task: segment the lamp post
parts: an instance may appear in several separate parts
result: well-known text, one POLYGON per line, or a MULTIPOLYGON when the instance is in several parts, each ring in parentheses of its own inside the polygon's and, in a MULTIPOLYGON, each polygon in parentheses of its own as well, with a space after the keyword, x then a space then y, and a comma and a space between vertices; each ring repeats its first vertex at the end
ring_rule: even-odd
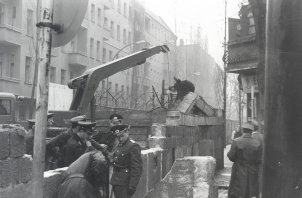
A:
MULTIPOLYGON (((144 43, 148 44, 150 43, 144 40, 141 40, 136 42, 130 43, 128 44, 119 49, 115 54, 110 61, 112 61, 116 59, 121 51, 130 46, 133 45, 143 44, 144 43)), ((106 89, 107 87, 106 91, 107 89, 106 96, 106 105, 108 108, 108 95, 109 97, 108 91, 109 87, 108 86, 109 82, 109 78, 107 78, 106 81, 106 89)))

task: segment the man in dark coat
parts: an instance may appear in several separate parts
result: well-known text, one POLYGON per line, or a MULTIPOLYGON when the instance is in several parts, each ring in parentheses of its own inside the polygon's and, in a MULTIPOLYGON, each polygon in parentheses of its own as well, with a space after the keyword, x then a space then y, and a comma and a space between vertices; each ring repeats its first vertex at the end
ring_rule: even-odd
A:
POLYGON ((84 116, 79 116, 75 117, 70 120, 71 126, 68 130, 60 134, 49 141, 46 145, 46 150, 50 155, 55 156, 58 160, 58 168, 68 166, 77 159, 85 152, 87 147, 86 145, 86 141, 88 138, 88 134, 85 134, 85 131, 82 130, 84 126, 79 125, 79 121, 86 121, 86 117, 84 116), (59 148, 59 152, 54 152, 56 146, 57 147, 59 148))
POLYGON ((129 131, 129 125, 117 125, 111 128, 111 129, 117 137, 119 143, 116 149, 113 154, 112 164, 113 166, 113 173, 110 182, 115 198, 129 198, 135 193, 137 185, 140 179, 142 172, 143 165, 141 155, 141 149, 139 145, 129 138, 128 129, 129 131))
POLYGON ((59 187, 58 192, 58 198, 103 198, 103 186, 105 182, 105 178, 104 174, 107 170, 108 164, 101 152, 97 151, 92 151, 84 154, 69 166, 66 172, 66 177, 63 182, 59 187))
POLYGON ((252 138, 252 132, 254 129, 253 124, 248 122, 242 125, 243 135, 240 137, 235 139, 232 143, 231 148, 227 155, 230 160, 235 163, 233 164, 229 190, 229 198, 245 198, 258 197, 259 193, 259 183, 258 176, 259 166, 261 162, 262 150, 260 142, 252 138))

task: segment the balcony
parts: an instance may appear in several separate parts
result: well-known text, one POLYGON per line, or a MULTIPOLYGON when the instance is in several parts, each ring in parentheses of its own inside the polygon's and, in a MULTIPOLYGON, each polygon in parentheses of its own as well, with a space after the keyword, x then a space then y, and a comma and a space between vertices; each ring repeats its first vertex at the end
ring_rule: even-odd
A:
POLYGON ((71 52, 73 53, 69 53, 68 58, 68 63, 70 66, 81 67, 87 67, 89 63, 89 59, 85 53, 81 52, 71 52))
POLYGON ((89 22, 85 17, 82 22, 81 27, 82 29, 86 29, 87 31, 89 24, 89 22))
POLYGON ((21 29, 7 24, 1 24, 0 27, 0 44, 2 44, 10 46, 21 46, 22 40, 22 38, 21 29))
POLYGON ((259 52, 256 41, 254 36, 248 36, 250 37, 246 37, 230 41, 228 44, 228 53, 227 62, 228 60, 227 68, 227 72, 235 73, 250 72, 256 69, 259 62, 259 52))

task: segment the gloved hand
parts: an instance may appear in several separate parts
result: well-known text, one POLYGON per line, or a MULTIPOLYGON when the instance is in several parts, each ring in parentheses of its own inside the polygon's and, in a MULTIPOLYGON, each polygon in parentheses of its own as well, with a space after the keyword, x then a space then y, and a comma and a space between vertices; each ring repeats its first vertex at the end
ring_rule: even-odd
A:
POLYGON ((129 187, 128 192, 129 195, 131 196, 135 193, 136 189, 132 187, 129 187))

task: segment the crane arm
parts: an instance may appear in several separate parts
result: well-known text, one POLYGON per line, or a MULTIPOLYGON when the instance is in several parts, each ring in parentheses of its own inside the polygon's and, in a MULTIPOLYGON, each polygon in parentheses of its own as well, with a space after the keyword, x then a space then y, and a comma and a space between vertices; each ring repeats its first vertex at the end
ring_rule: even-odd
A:
POLYGON ((166 45, 160 45, 162 46, 157 46, 139 51, 135 53, 129 55, 115 60, 99 66, 97 66, 86 71, 80 76, 69 81, 68 85, 70 89, 75 89, 76 93, 71 104, 70 109, 71 110, 77 111, 78 114, 84 114, 100 82, 101 81, 119 72, 133 67, 139 65, 143 64, 146 60, 148 58, 152 56, 161 52, 166 53, 170 50, 166 45))

